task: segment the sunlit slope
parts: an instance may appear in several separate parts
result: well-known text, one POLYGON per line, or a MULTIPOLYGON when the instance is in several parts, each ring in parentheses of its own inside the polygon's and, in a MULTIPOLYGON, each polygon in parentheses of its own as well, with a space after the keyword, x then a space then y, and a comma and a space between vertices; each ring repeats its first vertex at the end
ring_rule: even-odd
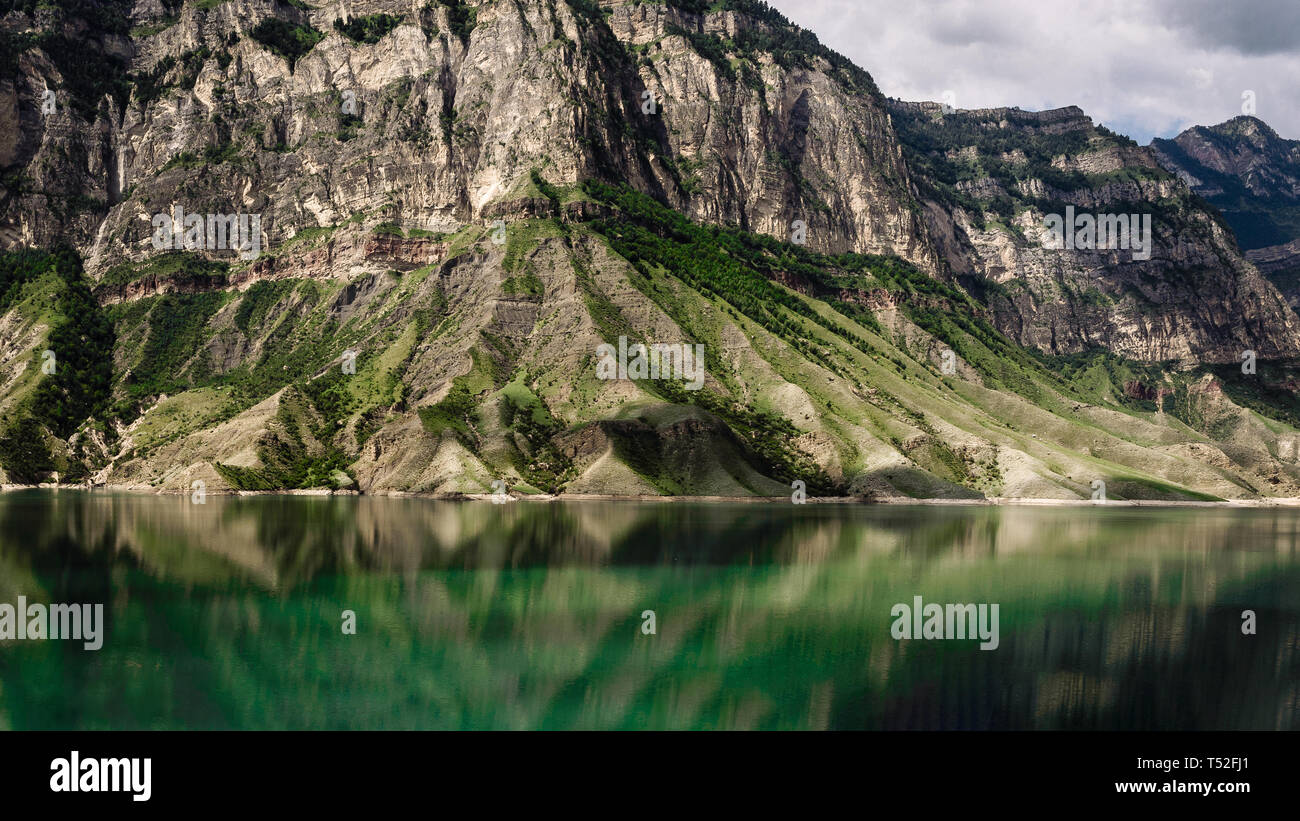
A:
MULTIPOLYGON (((702 226, 631 190, 590 183, 567 193, 552 190, 549 212, 511 219, 501 235, 475 227, 435 238, 388 234, 384 254, 363 258, 351 279, 311 275, 310 260, 375 238, 348 224, 283 248, 271 264, 237 266, 209 283, 111 299, 99 311, 115 332, 111 394, 51 454, 51 465, 74 466, 109 484, 188 491, 200 479, 207 490, 315 488, 489 494, 498 479, 512 492, 638 495, 780 496, 801 480, 810 495, 1086 498, 1104 481, 1107 498, 1201 499, 1296 495, 1294 408, 1226 372, 1164 370, 1098 353, 1053 359, 1025 350, 996 332, 977 302, 894 257, 815 255, 800 246, 732 229, 702 226), (601 379, 596 349, 621 337, 629 344, 702 344, 706 374, 698 392, 683 379, 601 379), (432 256, 428 265, 398 261, 417 245, 432 256)), ((26 371, 6 394, 12 404, 33 377, 26 371)), ((15 324, 32 309, 16 302, 4 320, 15 324)), ((5 364, 18 372, 17 352, 5 364)))

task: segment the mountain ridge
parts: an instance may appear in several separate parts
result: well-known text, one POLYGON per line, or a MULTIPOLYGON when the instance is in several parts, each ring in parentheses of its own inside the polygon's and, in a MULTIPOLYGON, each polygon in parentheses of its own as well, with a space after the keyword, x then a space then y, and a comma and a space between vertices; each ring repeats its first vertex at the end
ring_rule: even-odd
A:
POLYGON ((1257 117, 1243 115, 1213 126, 1192 126, 1171 140, 1155 140, 1152 145, 1164 166, 1180 176, 1201 196, 1221 210, 1237 236, 1248 258, 1275 284, 1293 307, 1300 303, 1300 141, 1282 138, 1269 126, 1257 117))

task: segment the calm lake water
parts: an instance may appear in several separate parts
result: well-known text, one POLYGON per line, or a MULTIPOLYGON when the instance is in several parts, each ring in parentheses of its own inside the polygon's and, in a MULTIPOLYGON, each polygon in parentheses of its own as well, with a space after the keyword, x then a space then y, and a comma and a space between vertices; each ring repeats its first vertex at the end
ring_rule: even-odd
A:
POLYGON ((344 497, 209 497, 203 506, 182 497, 28 491, 0 494, 0 602, 103 602, 107 625, 103 649, 88 653, 79 642, 0 641, 0 729, 617 728, 1300 729, 1300 511, 1263 509, 800 506, 784 504, 490 503, 344 497), (1000 645, 987 652, 970 640, 895 640, 890 608, 920 595, 926 603, 998 603, 1000 645), (1256 613, 1257 634, 1242 635, 1242 610, 1256 613), (341 631, 344 610, 356 612, 356 636, 341 631), (646 609, 655 611, 655 635, 641 632, 646 609))

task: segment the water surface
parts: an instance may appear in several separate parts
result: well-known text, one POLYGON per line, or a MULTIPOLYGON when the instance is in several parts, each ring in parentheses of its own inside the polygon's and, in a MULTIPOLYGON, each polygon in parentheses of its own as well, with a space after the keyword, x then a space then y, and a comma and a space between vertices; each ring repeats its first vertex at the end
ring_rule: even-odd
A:
POLYGON ((78 642, 0 641, 0 729, 772 728, 957 729, 1295 729, 1300 726, 1300 565, 1296 562, 1300 511, 1273 509, 954 507, 760 504, 451 502, 357 497, 209 497, 203 506, 181 497, 27 490, 0 494, 0 602, 103 602, 108 626, 103 649, 87 653, 78 642), (982 652, 975 641, 897 641, 890 636, 891 607, 919 595, 928 603, 999 603, 1000 647, 982 652), (1256 612, 1257 635, 1243 635, 1241 612, 1256 612), (344 610, 356 613, 357 635, 342 634, 344 610), (641 632, 645 610, 655 611, 656 634, 641 632))

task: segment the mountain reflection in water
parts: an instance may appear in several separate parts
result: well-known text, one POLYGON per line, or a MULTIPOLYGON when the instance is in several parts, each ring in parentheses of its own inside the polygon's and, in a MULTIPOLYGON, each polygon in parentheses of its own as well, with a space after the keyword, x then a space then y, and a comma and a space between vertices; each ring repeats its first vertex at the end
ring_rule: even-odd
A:
POLYGON ((973 507, 596 502, 491 504, 363 497, 211 496, 200 506, 183 497, 25 490, 0 495, 0 602, 103 602, 108 626, 103 650, 86 653, 77 642, 0 641, 0 729, 247 728, 251 729, 446 728, 1296 729, 1300 724, 1300 574, 1296 559, 1300 512, 1286 509, 973 507), (976 641, 897 641, 890 637, 890 607, 919 595, 929 602, 1000 604, 999 649, 981 652, 976 641), (1242 635, 1242 612, 1256 612, 1257 635, 1242 635), (344 610, 356 612, 357 635, 340 631, 344 610), (655 611, 656 634, 641 633, 644 610, 655 611))

